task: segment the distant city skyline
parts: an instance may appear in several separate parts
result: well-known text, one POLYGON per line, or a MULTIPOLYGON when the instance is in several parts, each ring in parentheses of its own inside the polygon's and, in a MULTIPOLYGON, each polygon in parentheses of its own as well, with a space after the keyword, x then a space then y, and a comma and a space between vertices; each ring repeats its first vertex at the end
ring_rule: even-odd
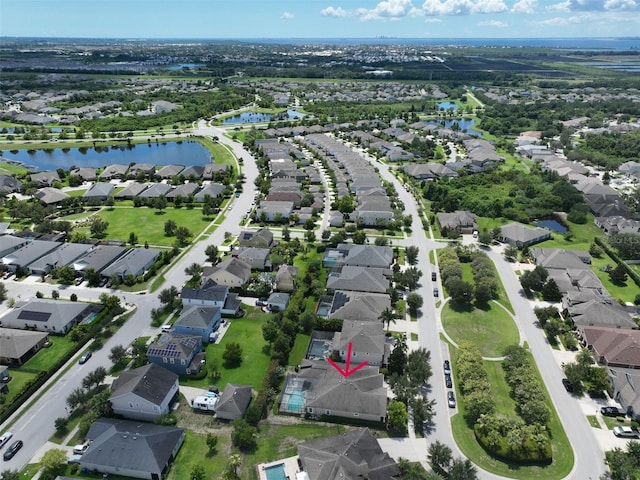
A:
POLYGON ((0 36, 17 37, 137 38, 228 39, 275 38, 369 38, 379 37, 420 38, 546 38, 639 36, 640 32, 640 0, 306 0, 0 0, 0 36))

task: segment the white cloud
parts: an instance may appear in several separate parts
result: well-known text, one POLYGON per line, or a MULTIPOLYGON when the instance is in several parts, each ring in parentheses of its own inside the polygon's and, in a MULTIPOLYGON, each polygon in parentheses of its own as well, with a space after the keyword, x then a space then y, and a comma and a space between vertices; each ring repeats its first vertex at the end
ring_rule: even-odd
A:
POLYGON ((604 8, 607 10, 617 10, 632 11, 640 9, 640 2, 633 0, 606 0, 604 3, 604 8))
POLYGON ((591 12, 614 11, 640 11, 640 0, 566 0, 562 2, 548 6, 547 10, 551 11, 566 12, 591 12))
POLYGON ((379 3, 372 9, 361 8, 356 10, 356 14, 364 21, 375 20, 396 20, 408 16, 416 16, 420 14, 420 10, 414 7, 411 0, 387 0, 379 3))
POLYGON ((422 7, 423 11, 426 15, 463 15, 474 14, 499 13, 509 10, 503 0, 425 0, 422 7))
POLYGON ((291 13, 289 12, 284 12, 281 17, 281 19, 288 20, 292 20, 296 17, 291 13))
POLYGON ((535 12, 537 5, 537 0, 518 0, 513 6, 511 10, 512 13, 519 13, 530 14, 535 12))
POLYGON ((555 4, 550 5, 546 7, 546 10, 550 11, 559 12, 566 12, 570 11, 571 5, 571 0, 566 0, 566 1, 555 4))
POLYGON ((442 19, 434 17, 427 17, 425 20, 426 23, 442 23, 442 19))
POLYGON ((320 11, 323 16, 339 18, 342 17, 346 17, 350 14, 347 11, 340 7, 336 7, 330 6, 320 11))
POLYGON ((495 28, 503 28, 508 26, 503 22, 496 20, 489 20, 487 21, 483 21, 478 23, 479 26, 483 26, 495 28))
POLYGON ((593 21, 585 16, 573 16, 569 17, 556 17, 540 21, 535 23, 540 25, 551 26, 559 26, 581 24, 586 23, 590 23, 593 21))

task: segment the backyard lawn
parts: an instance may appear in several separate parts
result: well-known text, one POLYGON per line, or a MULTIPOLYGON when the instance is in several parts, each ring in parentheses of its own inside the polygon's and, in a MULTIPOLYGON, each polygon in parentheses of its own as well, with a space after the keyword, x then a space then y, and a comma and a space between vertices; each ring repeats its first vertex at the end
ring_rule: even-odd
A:
POLYGON ((137 208, 107 208, 100 211, 97 215, 109 223, 105 238, 127 241, 132 231, 138 236, 138 243, 142 244, 146 242, 153 246, 172 246, 176 240, 176 236, 165 236, 164 225, 167 220, 173 220, 178 227, 187 227, 193 236, 201 232, 209 223, 202 215, 201 209, 197 208, 192 209, 180 208, 182 209, 167 208, 159 215, 156 209, 145 207, 137 208))
POLYGON ((24 367, 33 370, 45 371, 63 357, 66 353, 75 349, 75 343, 66 337, 50 335, 48 340, 52 343, 50 347, 41 349, 30 359, 24 364, 24 367))
POLYGON ((483 357, 497 357, 502 356, 504 347, 519 343, 519 332, 512 318, 499 306, 493 302, 481 308, 471 306, 461 307, 452 305, 450 301, 442 310, 442 322, 445 330, 452 340, 457 343, 468 341, 477 344, 483 357))
MULTIPOLYGON (((222 377, 214 382, 222 390, 229 383, 247 384, 252 385, 254 389, 259 390, 261 386, 270 361, 270 357, 268 345, 264 340, 262 334, 262 325, 270 315, 262 313, 248 306, 242 306, 248 310, 244 318, 230 319, 230 326, 219 344, 210 344, 206 346, 207 367, 211 369, 214 365, 218 367, 222 377), (232 342, 240 344, 243 355, 242 365, 235 368, 224 368, 222 357, 227 344, 232 342)), ((198 380, 181 378, 180 383, 185 386, 204 387, 212 383, 207 375, 204 379, 198 380)))

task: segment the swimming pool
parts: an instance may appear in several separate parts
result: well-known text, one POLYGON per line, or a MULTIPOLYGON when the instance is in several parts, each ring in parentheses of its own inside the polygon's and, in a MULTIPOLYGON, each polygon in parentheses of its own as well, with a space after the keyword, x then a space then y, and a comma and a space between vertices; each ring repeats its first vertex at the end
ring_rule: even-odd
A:
POLYGON ((287 480, 287 477, 285 473, 284 464, 276 464, 278 465, 273 465, 265 468, 264 470, 267 478, 267 480, 287 480))

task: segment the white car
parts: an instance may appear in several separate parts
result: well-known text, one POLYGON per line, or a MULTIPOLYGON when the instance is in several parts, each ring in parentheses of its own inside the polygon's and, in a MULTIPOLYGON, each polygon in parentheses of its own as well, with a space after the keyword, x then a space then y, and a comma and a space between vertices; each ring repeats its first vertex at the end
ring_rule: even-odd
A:
POLYGON ((636 428, 628 426, 615 426, 613 430, 614 435, 618 437, 631 438, 640 438, 640 431, 636 428))
POLYGON ((0 448, 2 448, 13 436, 14 435, 10 432, 7 432, 0 436, 0 448))

